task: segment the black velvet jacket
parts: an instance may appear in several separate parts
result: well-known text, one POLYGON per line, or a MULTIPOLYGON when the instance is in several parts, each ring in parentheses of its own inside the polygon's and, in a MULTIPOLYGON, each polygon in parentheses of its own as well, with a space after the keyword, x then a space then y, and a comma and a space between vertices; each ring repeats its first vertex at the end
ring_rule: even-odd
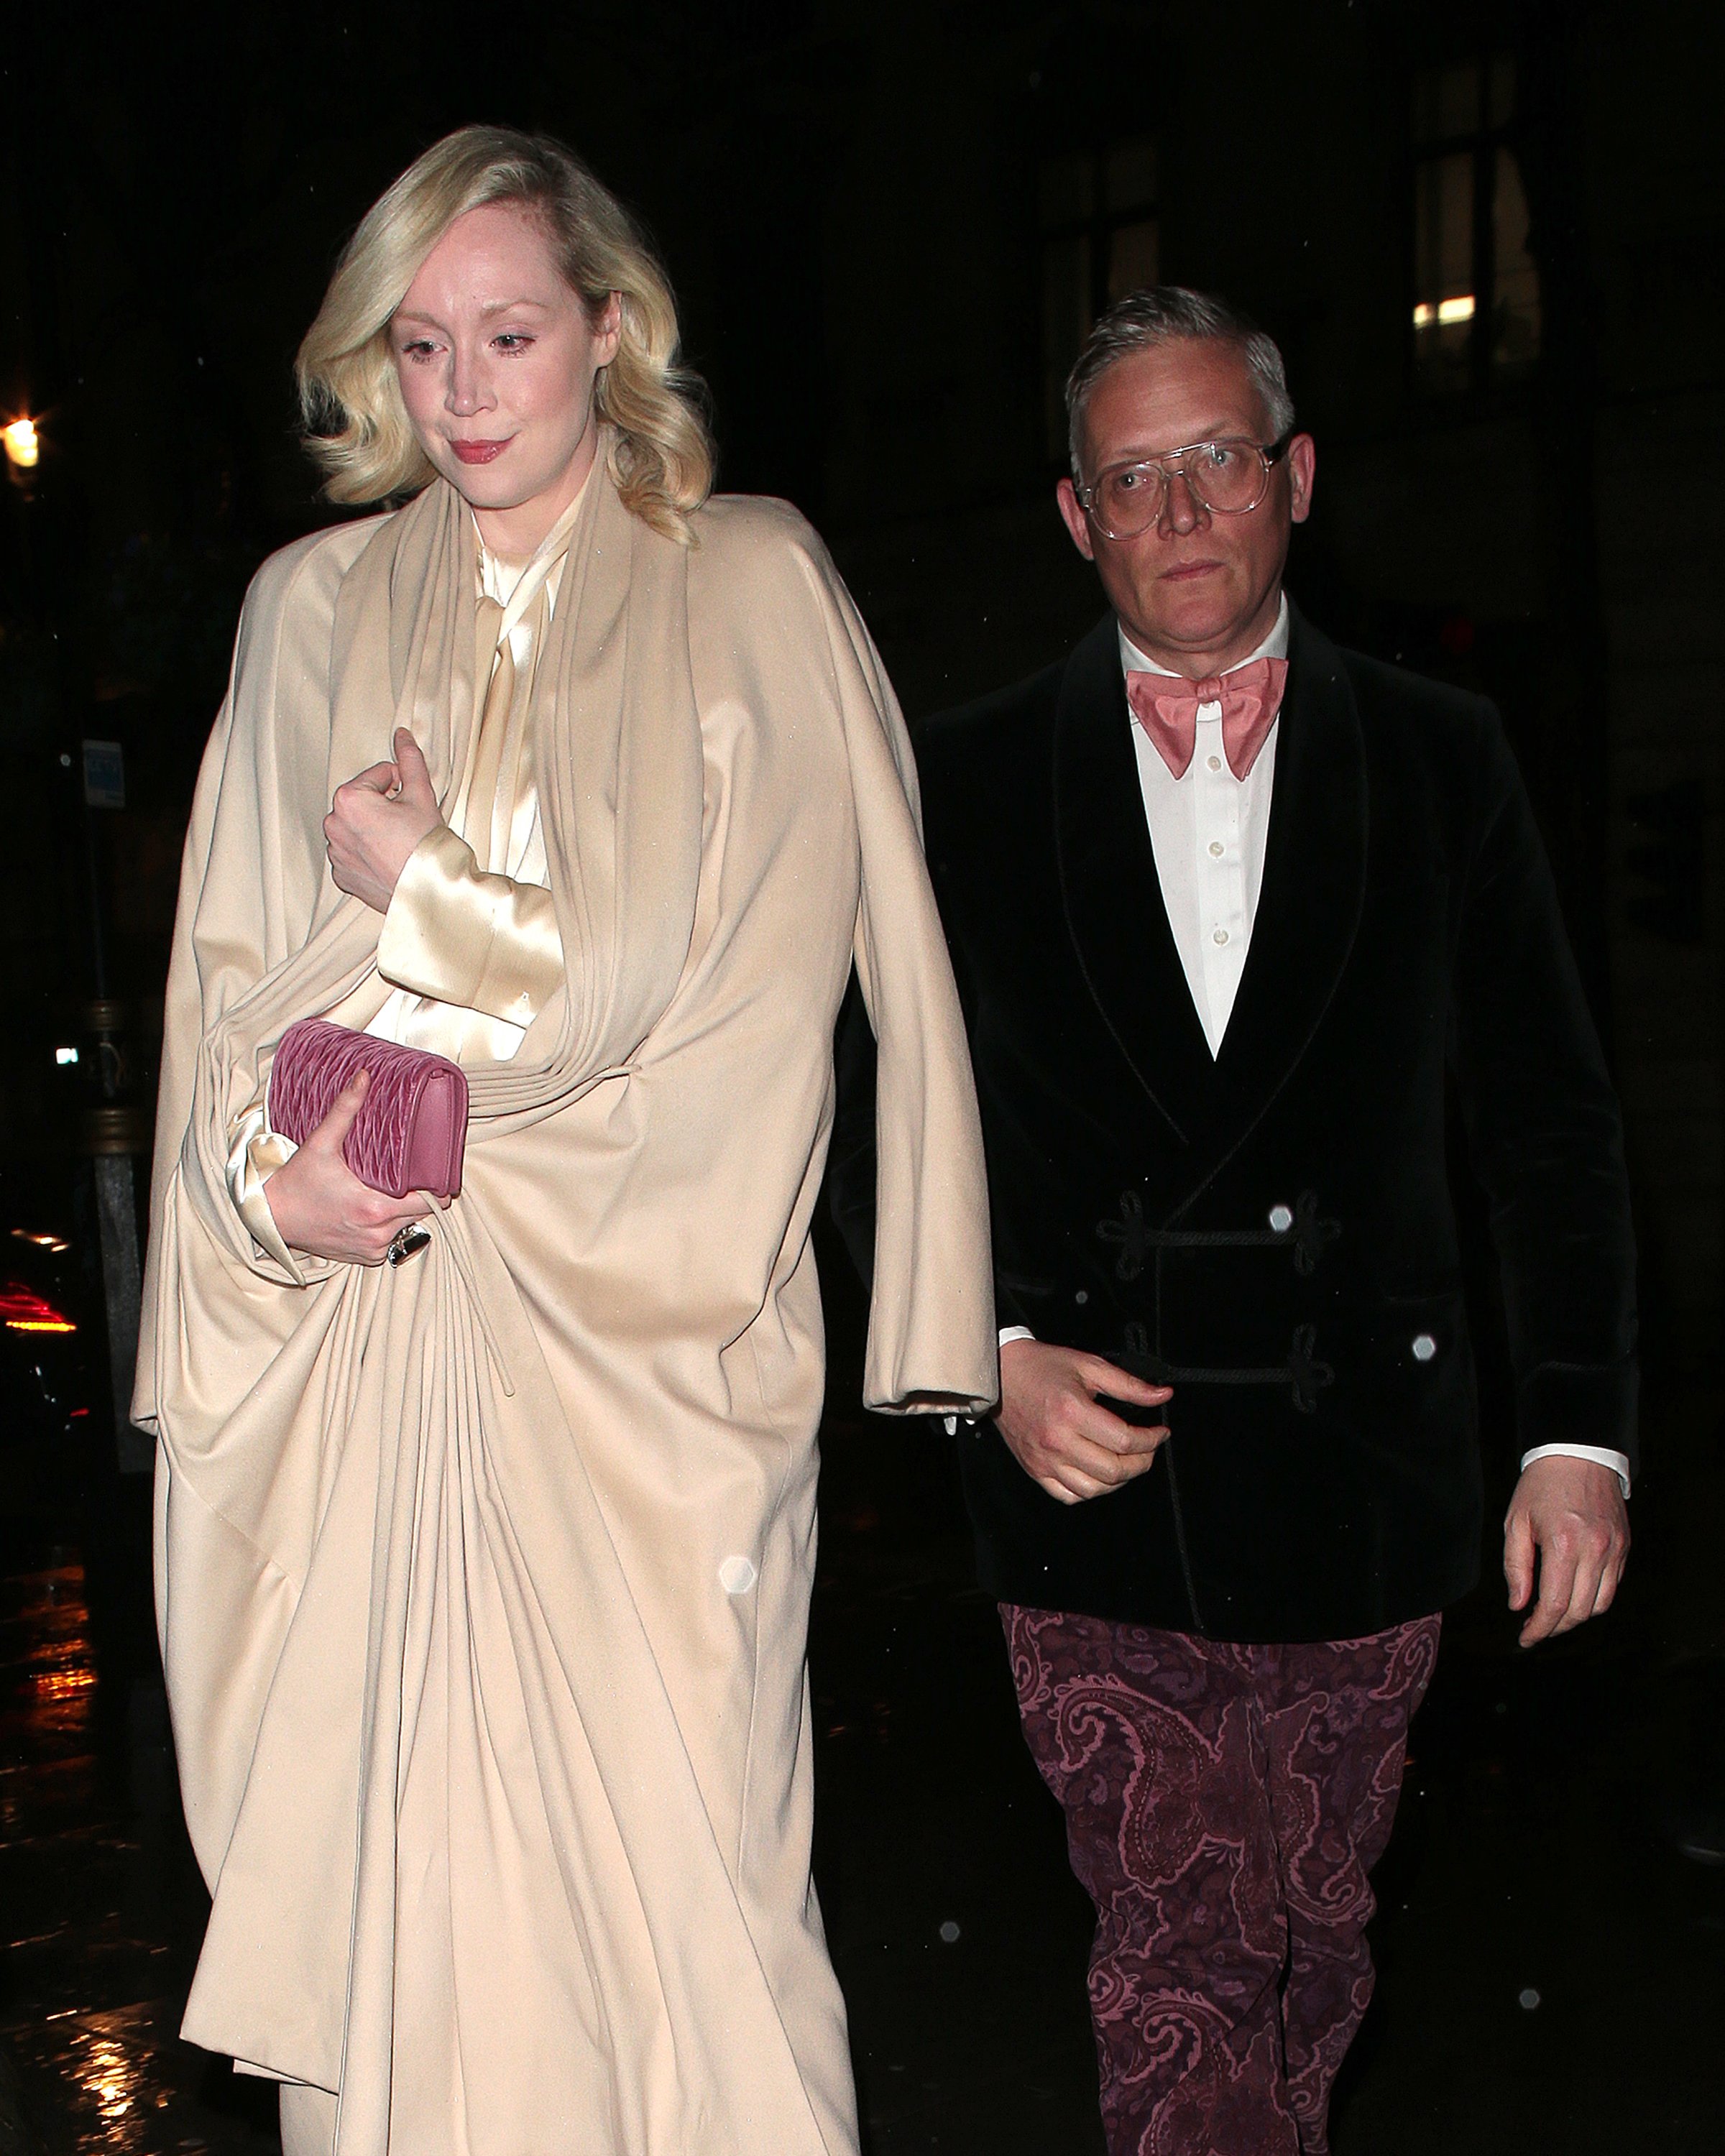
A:
MULTIPOLYGON (((1491 706, 1336 647, 1294 615, 1261 893, 1245 972, 1219 1056, 1211 1059, 1168 925, 1146 825, 1111 616, 1050 671, 926 726, 918 738, 929 859, 967 1011, 988 1157, 999 1317, 1173 1384, 1170 1439, 1151 1470, 1120 1492, 1068 1507, 1042 1493, 985 1423, 960 1439, 985 1589, 1014 1601, 1250 1641, 1353 1638, 1438 1609, 1476 1578, 1482 1503, 1474 1382, 1445 1157, 1446 1065, 1452 1067, 1502 1264, 1522 1449, 1558 1439, 1635 1452, 1634 1259, 1618 1109, 1575 973, 1532 810, 1491 706)), ((866 1245, 866 1087, 850 1086, 841 1111, 834 1204, 854 1248, 866 1245)))

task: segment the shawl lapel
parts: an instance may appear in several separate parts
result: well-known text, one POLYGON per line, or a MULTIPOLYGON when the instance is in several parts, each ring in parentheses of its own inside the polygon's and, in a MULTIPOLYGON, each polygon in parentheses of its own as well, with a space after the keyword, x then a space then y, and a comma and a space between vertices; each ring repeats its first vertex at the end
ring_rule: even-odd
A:
POLYGON ((341 585, 332 631, 332 700, 328 782, 331 789, 365 765, 390 757, 396 726, 413 730, 427 758, 441 800, 452 799, 469 753, 476 713, 474 635, 476 545, 471 515, 452 487, 437 480, 393 516, 383 520, 341 585))
POLYGON ((1110 613, 1076 649, 1065 670, 1056 701, 1054 751, 1055 841, 1065 920, 1084 979, 1117 1045, 1153 1102, 1181 1142, 1189 1143, 1203 1122, 1214 1079, 1212 1060, 1169 926, 1143 808, 1114 618, 1110 613))
MULTIPOLYGON (((571 976, 570 993, 551 999, 514 1062, 472 1070, 469 1091, 475 1142, 538 1119, 624 1069, 676 990, 690 947, 701 856, 703 750, 688 654, 686 550, 651 532, 623 507, 602 452, 572 538, 562 594, 541 666, 548 708, 535 713, 536 767, 545 814, 550 879, 571 976)), ((456 793, 473 742, 475 593, 471 517, 452 488, 438 480, 403 511, 382 520, 344 580, 333 623, 329 758, 331 784, 387 753, 395 723, 414 728, 442 799, 456 793)), ((380 916, 326 880, 303 944, 216 1019, 200 1048, 202 1101, 191 1122, 218 1218, 230 1116, 257 1091, 264 1060, 293 1018, 331 1009, 363 983, 374 962, 380 916)), ((254 803, 235 813, 268 819, 274 806, 254 803)))
POLYGON ((1245 968, 1216 1065, 1212 1132, 1218 1165, 1249 1134, 1292 1075, 1329 1007, 1353 947, 1363 906, 1369 803, 1363 737, 1353 693, 1336 648, 1291 608, 1289 675, 1279 728, 1274 787, 1263 878, 1245 968))
POLYGON ((1249 958, 1219 1055, 1212 1059, 1173 939, 1143 810, 1113 618, 1108 616, 1072 653, 1057 696, 1054 744, 1055 839, 1066 921, 1084 978, 1110 1029, 1147 1095, 1182 1142, 1199 1148, 1205 1180, 1250 1133, 1294 1071, 1328 1007, 1353 946, 1363 901, 1368 803, 1363 740, 1354 699, 1336 649, 1292 611, 1287 685, 1281 719, 1266 865, 1249 958))
POLYGON ((705 777, 702 736, 690 654, 687 547, 653 531, 624 507, 602 453, 571 541, 562 587, 540 665, 556 686, 535 716, 534 756, 544 815, 548 867, 570 975, 557 1044, 526 1042, 515 1063, 470 1080, 475 1106, 491 1114, 543 1111, 626 1063, 660 1016, 680 983, 691 947, 701 870, 705 777))

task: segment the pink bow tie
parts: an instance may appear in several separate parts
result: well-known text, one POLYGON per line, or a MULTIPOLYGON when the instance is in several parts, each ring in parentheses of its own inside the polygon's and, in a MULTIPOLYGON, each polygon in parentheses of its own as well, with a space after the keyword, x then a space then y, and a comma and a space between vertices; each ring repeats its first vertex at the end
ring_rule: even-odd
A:
POLYGON ((1235 778, 1243 781, 1252 769, 1280 708, 1288 667, 1286 659, 1262 658, 1218 675, 1195 681, 1137 670, 1127 674, 1127 692, 1132 711, 1176 779, 1182 778, 1190 765, 1195 746, 1197 716, 1201 703, 1221 703, 1224 750, 1235 778))

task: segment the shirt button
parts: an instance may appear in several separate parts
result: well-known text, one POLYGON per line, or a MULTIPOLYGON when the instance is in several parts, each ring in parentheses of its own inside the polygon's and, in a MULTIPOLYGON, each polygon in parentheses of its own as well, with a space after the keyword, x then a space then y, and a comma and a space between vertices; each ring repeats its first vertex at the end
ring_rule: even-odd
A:
POLYGON ((1213 773, 1219 772, 1221 767, 1221 758, 1213 754, 1207 757, 1206 762, 1207 768, 1213 773))
POLYGON ((1208 851, 1211 856, 1219 858, 1223 855, 1224 849, 1223 842, 1219 840, 1213 840, 1209 844, 1208 851))
POLYGON ((1214 932, 1213 941, 1219 946, 1225 946, 1230 940, 1229 932, 1226 929, 1219 927, 1214 932))
POLYGON ((1412 1353, 1418 1363, 1427 1363, 1434 1358, 1437 1352, 1436 1342, 1430 1334, 1423 1332, 1414 1337, 1411 1344, 1412 1353))

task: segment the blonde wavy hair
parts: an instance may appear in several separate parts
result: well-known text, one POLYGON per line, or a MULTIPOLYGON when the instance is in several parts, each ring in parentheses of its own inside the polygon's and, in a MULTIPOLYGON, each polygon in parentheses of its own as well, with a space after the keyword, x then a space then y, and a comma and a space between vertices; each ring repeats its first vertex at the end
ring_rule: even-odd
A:
POLYGON ((624 506, 656 531, 688 543, 691 516, 713 486, 715 458, 700 377, 678 364, 679 331, 668 278, 629 213, 578 158, 553 138, 475 124, 438 141, 393 182, 361 222, 342 253, 317 316, 298 350, 295 372, 308 449, 326 474, 324 491, 332 501, 357 506, 418 489, 434 475, 406 415, 388 326, 429 253, 457 218, 485 203, 517 202, 542 219, 564 275, 593 321, 616 293, 622 330, 616 357, 595 382, 595 411, 608 424, 608 464, 624 506))

